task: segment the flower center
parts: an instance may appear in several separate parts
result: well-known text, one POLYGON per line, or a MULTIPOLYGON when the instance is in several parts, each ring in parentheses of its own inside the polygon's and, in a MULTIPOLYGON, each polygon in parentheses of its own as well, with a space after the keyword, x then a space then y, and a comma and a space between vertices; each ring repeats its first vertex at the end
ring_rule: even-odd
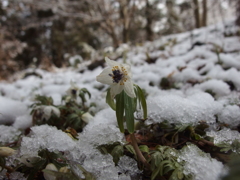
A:
POLYGON ((114 82, 118 83, 118 82, 122 80, 123 75, 121 71, 119 70, 113 70, 112 73, 113 71, 113 76, 112 77, 114 82))
POLYGON ((71 94, 76 95, 77 91, 76 89, 71 89, 71 94))
POLYGON ((120 85, 124 85, 124 81, 125 82, 127 81, 126 74, 127 76, 127 72, 124 67, 121 67, 121 71, 118 66, 114 66, 112 69, 112 74, 109 74, 109 76, 111 76, 113 80, 113 83, 119 83, 120 81, 120 85))

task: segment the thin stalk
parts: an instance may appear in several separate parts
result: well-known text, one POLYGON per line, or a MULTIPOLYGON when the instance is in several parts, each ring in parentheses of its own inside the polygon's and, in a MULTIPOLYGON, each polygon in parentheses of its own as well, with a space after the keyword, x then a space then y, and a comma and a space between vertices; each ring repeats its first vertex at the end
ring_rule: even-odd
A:
POLYGON ((150 166, 140 150, 138 146, 137 141, 133 132, 132 134, 130 134, 131 141, 134 149, 137 155, 139 161, 141 161, 149 170, 150 168, 150 166))

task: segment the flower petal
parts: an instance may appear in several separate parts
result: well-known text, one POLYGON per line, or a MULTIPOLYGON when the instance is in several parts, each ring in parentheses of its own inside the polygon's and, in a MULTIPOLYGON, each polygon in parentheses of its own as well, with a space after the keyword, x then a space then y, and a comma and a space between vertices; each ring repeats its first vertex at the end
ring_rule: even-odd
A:
POLYGON ((113 83, 112 77, 108 74, 112 74, 112 72, 111 68, 107 68, 103 70, 100 74, 100 76, 99 74, 96 78, 97 81, 102 83, 105 84, 112 85, 113 83))
POLYGON ((124 84, 124 90, 127 95, 132 98, 135 98, 136 96, 134 90, 133 84, 130 78, 129 80, 127 80, 124 84))
POLYGON ((131 66, 127 64, 122 64, 122 66, 127 72, 129 77, 131 78, 132 76, 131 70, 131 66))
POLYGON ((122 65, 129 73, 131 70, 131 66, 128 64, 122 64, 122 65))
POLYGON ((111 60, 107 57, 105 57, 105 60, 108 66, 112 67, 114 66, 118 66, 121 64, 113 60, 111 60))
POLYGON ((111 97, 114 98, 117 94, 121 93, 124 88, 124 86, 119 84, 120 83, 113 83, 115 84, 110 87, 111 88, 110 93, 111 93, 111 97))

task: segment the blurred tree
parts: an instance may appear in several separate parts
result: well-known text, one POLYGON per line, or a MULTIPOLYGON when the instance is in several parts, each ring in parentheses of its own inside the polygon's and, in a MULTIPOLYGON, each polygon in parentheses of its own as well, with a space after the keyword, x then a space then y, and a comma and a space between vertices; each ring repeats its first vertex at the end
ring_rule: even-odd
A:
POLYGON ((180 10, 179 15, 180 13, 180 19, 183 27, 185 31, 188 31, 193 29, 194 27, 195 29, 195 22, 194 13, 192 9, 193 4, 192 1, 193 0, 188 0, 186 1, 186 0, 184 1, 178 5, 180 10))
MULTIPOLYGON (((90 55, 95 49, 99 49, 111 45, 116 48, 122 43, 130 43, 134 44, 147 40, 151 41, 161 35, 181 32, 185 30, 190 30, 196 27, 206 26, 209 16, 207 16, 211 6, 210 1, 204 0, 200 1, 196 0, 185 0, 180 4, 175 0, 78 0, 43 0, 39 1, 29 0, 13 0, 4 1, 0 1, 0 21, 1 33, 6 33, 1 37, 2 49, 9 47, 4 43, 15 43, 20 47, 13 56, 2 52, 1 57, 7 61, 8 59, 15 60, 21 69, 29 66, 33 64, 38 66, 42 61, 52 63, 59 68, 67 64, 64 54, 74 55, 79 54, 85 59, 90 59, 94 56, 90 55)), ((238 3, 237 7, 239 12, 239 0, 232 0, 238 3)), ((238 24, 240 20, 238 12, 238 24)), ((219 3, 222 1, 213 1, 219 3)))
POLYGON ((199 4, 198 0, 193 0, 193 7, 195 22, 195 26, 196 28, 200 28, 201 26, 200 22, 201 24, 199 9, 199 4))
POLYGON ((148 0, 146 0, 146 14, 145 12, 146 16, 146 21, 147 19, 146 28, 146 39, 150 41, 154 40, 153 39, 153 35, 152 24, 153 22, 152 15, 151 11, 152 13, 152 7, 148 0))
POLYGON ((152 41, 154 37, 154 32, 152 27, 154 23, 155 22, 160 20, 163 16, 160 9, 158 7, 159 2, 162 2, 159 0, 155 0, 150 2, 149 0, 146 0, 145 12, 146 24, 145 28, 146 32, 146 40, 152 41))
POLYGON ((52 62, 58 67, 62 67, 63 63, 64 48, 65 36, 66 20, 65 18, 60 18, 62 19, 58 19, 54 20, 51 29, 50 41, 51 45, 51 52, 52 62))
POLYGON ((167 12, 166 16, 167 18, 167 23, 165 27, 164 34, 178 33, 182 31, 182 29, 179 23, 180 21, 179 15, 178 14, 176 10, 176 4, 175 0, 166 0, 166 4, 167 12))
POLYGON ((120 18, 122 22, 123 26, 122 33, 122 41, 123 43, 127 43, 129 40, 129 35, 130 23, 133 18, 134 13, 135 9, 135 5, 130 6, 131 0, 118 0, 120 6, 119 7, 120 18))
MULTIPOLYGON (((99 42, 97 36, 92 35, 93 33, 83 22, 76 25, 75 23, 76 19, 83 18, 84 14, 73 16, 78 9, 76 8, 68 9, 68 7, 76 7, 76 1, 67 0, 62 1, 44 0, 36 2, 32 0, 23 0, 19 1, 8 1, 8 4, 4 8, 5 13, 0 15, 5 17, 0 19, 4 20, 0 21, 2 26, 3 26, 20 41, 27 43, 27 45, 22 52, 15 57, 15 60, 24 67, 34 63, 36 65, 40 64, 42 59, 48 58, 55 66, 60 67, 66 63, 63 57, 65 53, 73 52, 81 55, 81 50, 79 50, 78 45, 81 42, 86 42, 95 46, 95 48, 99 48, 99 42), (80 31, 75 31, 75 29, 79 29, 80 26, 80 31), (77 38, 79 42, 75 42, 77 38), (72 48, 68 46, 72 44, 72 48)), ((80 0, 77 4, 83 5, 80 0)))
POLYGON ((204 26, 207 26, 207 13, 208 15, 207 6, 207 0, 202 0, 203 13, 202 14, 202 24, 200 25, 204 26))
POLYGON ((239 27, 240 25, 240 0, 235 1, 237 2, 236 7, 236 17, 237 15, 236 22, 236 23, 239 27))

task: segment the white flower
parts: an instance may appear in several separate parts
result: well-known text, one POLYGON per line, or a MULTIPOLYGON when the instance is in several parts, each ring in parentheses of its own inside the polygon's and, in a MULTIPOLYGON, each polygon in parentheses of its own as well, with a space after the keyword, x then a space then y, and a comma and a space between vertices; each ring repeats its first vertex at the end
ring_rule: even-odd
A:
POLYGON ((71 99, 76 100, 76 99, 79 94, 80 88, 76 86, 76 84, 72 82, 71 83, 70 82, 71 86, 67 91, 67 96, 71 99))
POLYGON ((28 167, 34 167, 34 164, 38 162, 42 159, 40 156, 35 156, 27 155, 28 154, 21 156, 18 160, 22 163, 26 165, 28 167))
POLYGON ((107 64, 109 67, 103 70, 103 72, 99 75, 96 77, 97 81, 101 82, 101 83, 110 85, 111 91, 110 89, 111 97, 113 98, 118 94, 122 92, 123 89, 128 96, 133 98, 136 97, 134 90, 133 84, 131 79, 132 75, 131 73, 131 69, 130 65, 118 63, 118 62, 111 60, 110 59, 106 57, 105 60, 107 64))

